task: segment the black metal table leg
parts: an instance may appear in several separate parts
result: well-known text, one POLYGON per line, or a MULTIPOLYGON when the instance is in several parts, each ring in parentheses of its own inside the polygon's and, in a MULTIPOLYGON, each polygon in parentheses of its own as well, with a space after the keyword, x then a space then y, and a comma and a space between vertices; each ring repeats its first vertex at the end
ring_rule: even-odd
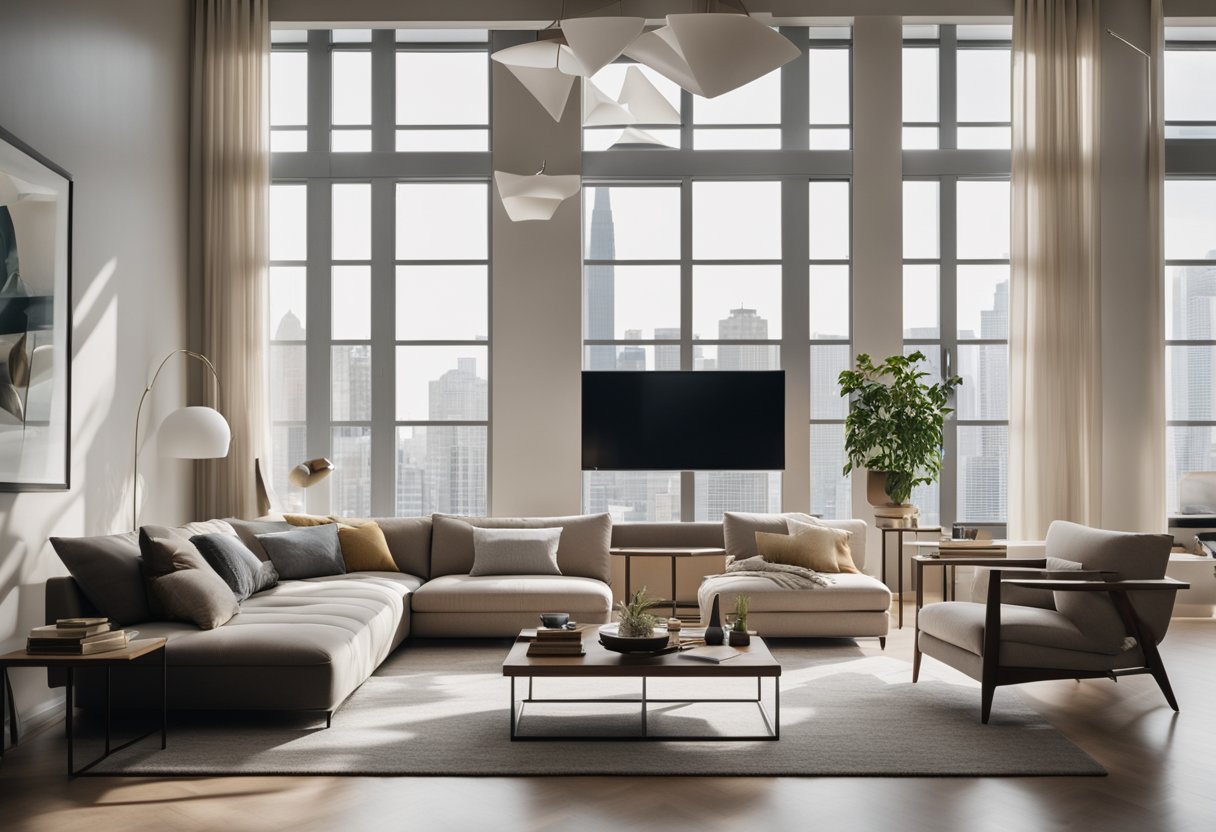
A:
POLYGON ((111 669, 109 665, 105 666, 105 676, 106 680, 105 689, 105 755, 108 756, 111 752, 111 716, 112 712, 111 701, 111 669))
POLYGON ((73 727, 74 695, 74 668, 70 666, 67 669, 67 682, 65 704, 66 709, 65 716, 65 724, 68 742, 68 775, 72 776, 74 772, 74 731, 73 727))
POLYGON ((10 709, 9 680, 6 666, 0 668, 0 703, 0 761, 4 760, 5 740, 2 721, 6 718, 10 718, 9 713, 10 709))
POLYGON ((162 750, 167 749, 167 649, 161 649, 162 692, 162 715, 161 732, 162 750))

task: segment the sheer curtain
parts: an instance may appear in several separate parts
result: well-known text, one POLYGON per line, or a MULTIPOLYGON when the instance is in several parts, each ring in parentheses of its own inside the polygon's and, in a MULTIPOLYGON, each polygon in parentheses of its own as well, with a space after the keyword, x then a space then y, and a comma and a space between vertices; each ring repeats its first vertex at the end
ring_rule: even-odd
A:
POLYGON ((1012 266, 1010 336, 1009 536, 1016 539, 1041 539, 1054 518, 1098 525, 1101 505, 1101 405, 1098 166, 1098 0, 1015 0, 1013 43, 1012 266))
POLYGON ((201 315, 195 333, 196 347, 216 365, 223 394, 218 406, 232 427, 232 442, 228 458, 197 462, 194 505, 198 517, 255 516, 254 462, 266 445, 265 310, 267 247, 268 143, 264 92, 269 45, 268 0, 195 0, 192 70, 190 156, 190 246, 192 314, 201 315))

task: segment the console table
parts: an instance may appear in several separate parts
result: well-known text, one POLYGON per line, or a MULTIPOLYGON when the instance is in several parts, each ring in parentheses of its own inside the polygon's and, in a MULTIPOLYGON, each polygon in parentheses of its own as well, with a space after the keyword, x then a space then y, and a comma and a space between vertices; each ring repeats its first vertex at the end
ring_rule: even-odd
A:
POLYGON ((939 526, 900 527, 878 527, 881 534, 881 579, 883 583, 887 584, 887 548, 889 535, 894 534, 897 540, 896 547, 898 582, 898 598, 896 602, 897 614, 897 628, 902 628, 903 620, 903 558, 904 538, 906 534, 914 536, 924 533, 932 533, 939 538, 943 529, 939 526))
POLYGON ((678 609, 682 606, 691 606, 699 608, 699 603, 682 603, 677 600, 677 563, 680 559, 687 558, 715 556, 724 557, 726 553, 724 548, 704 547, 616 547, 610 549, 611 555, 623 557, 625 561, 625 596, 629 597, 632 593, 631 562, 634 557, 649 558, 669 558, 671 574, 671 617, 678 617, 678 609))

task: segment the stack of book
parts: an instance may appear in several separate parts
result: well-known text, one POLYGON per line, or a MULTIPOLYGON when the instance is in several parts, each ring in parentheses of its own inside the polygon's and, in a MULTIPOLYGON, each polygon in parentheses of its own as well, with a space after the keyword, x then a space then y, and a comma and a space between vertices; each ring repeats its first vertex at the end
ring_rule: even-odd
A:
POLYGON ((130 634, 124 630, 114 630, 107 618, 69 618, 57 620, 56 624, 36 627, 31 630, 27 642, 27 653, 53 655, 87 655, 121 649, 128 645, 130 634))
POLYGON ((527 655, 532 657, 545 656, 581 656, 585 654, 582 640, 583 634, 581 630, 560 628, 552 629, 539 627, 536 631, 536 638, 528 647, 527 655))

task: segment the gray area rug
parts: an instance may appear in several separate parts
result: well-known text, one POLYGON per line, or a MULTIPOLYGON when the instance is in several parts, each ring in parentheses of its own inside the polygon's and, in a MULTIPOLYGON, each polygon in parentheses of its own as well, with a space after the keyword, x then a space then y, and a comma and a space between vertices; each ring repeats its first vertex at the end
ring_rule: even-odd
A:
MULTIPOLYGON (((150 738, 104 761, 94 773, 154 776, 252 774, 495 776, 510 775, 996 776, 1103 775, 1105 770, 1026 705, 1013 689, 998 690, 990 725, 979 724, 979 686, 942 681, 922 672, 922 682, 910 684, 910 664, 892 656, 864 656, 853 641, 775 641, 771 650, 781 663, 781 739, 776 742, 675 741, 667 742, 512 742, 509 738, 509 680, 500 675, 507 642, 412 642, 399 650, 337 711, 330 729, 307 715, 236 713, 177 715, 171 723, 167 751, 150 738)), ((529 705, 520 732, 618 734, 640 730, 638 706, 626 704, 529 705)), ((755 705, 745 704, 651 705, 651 732, 708 735, 760 733, 765 729, 755 705)), ((755 680, 651 680, 648 693, 653 698, 754 696, 755 680)), ((536 680, 535 696, 548 698, 638 696, 637 680, 536 680)), ((765 680, 764 695, 771 702, 771 680, 765 680)))

